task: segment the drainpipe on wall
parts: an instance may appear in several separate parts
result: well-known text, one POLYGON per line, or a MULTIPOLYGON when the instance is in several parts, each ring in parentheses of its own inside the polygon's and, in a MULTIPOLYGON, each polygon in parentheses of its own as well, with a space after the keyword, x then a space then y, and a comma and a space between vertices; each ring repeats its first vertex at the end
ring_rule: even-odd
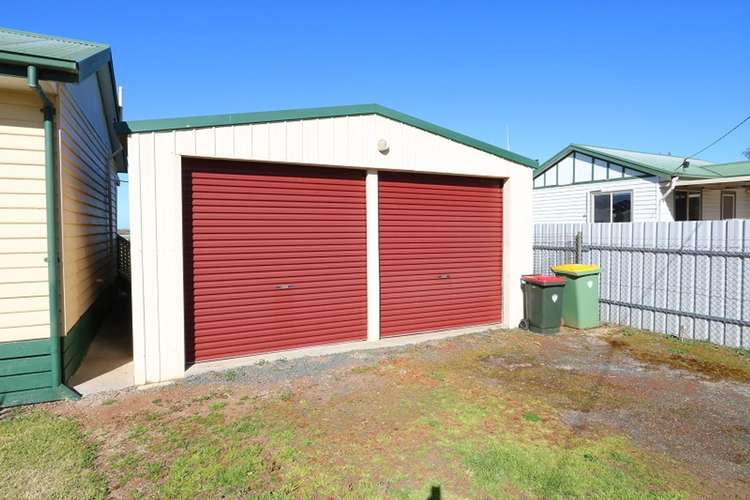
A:
POLYGON ((37 67, 28 65, 27 72, 27 82, 29 87, 35 91, 43 103, 44 137, 45 163, 46 216, 47 238, 47 259, 49 290, 50 346, 50 371, 51 375, 50 386, 60 398, 72 398, 77 399, 81 396, 63 384, 61 339, 59 317, 59 287, 58 274, 59 262, 57 242, 57 175, 55 165, 54 115, 55 111, 54 104, 45 93, 38 80, 37 67))
POLYGON ((677 183, 679 179, 679 176, 672 176, 667 190, 663 195, 661 200, 665 200, 672 192, 676 187, 677 183))

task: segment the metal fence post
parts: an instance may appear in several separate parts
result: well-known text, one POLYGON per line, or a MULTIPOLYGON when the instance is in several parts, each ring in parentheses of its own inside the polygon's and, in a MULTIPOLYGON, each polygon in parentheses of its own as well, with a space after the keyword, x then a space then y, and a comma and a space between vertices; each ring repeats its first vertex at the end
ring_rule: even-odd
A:
POLYGON ((575 263, 582 263, 583 259, 583 235, 582 231, 577 231, 575 239, 575 263))

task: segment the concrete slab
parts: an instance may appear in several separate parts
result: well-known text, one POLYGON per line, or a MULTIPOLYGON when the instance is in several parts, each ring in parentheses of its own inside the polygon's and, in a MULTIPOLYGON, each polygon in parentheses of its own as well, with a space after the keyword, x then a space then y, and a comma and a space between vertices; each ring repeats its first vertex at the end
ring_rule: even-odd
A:
POLYGON ((79 368, 67 385, 72 386, 82 397, 100 392, 120 390, 134 385, 132 346, 132 335, 129 322, 120 320, 109 316, 101 325, 90 347, 79 368))
POLYGON ((415 344, 473 333, 480 333, 499 328, 499 324, 487 325, 431 332, 419 334, 385 338, 373 341, 362 341, 323 345, 235 358, 213 361, 203 362, 190 366, 186 371, 185 376, 192 376, 214 371, 222 371, 264 362, 270 362, 282 359, 295 359, 310 356, 320 356, 353 351, 377 349, 415 344))

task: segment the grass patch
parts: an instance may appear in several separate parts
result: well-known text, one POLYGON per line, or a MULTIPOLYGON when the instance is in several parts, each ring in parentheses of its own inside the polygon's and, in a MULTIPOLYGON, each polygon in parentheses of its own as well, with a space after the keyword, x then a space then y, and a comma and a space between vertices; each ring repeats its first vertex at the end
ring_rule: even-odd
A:
POLYGON ((613 348, 623 350, 638 360, 653 364, 663 364, 675 368, 703 374, 713 379, 729 379, 750 383, 750 351, 719 346, 707 342, 687 340, 630 329, 621 329, 616 331, 606 339, 613 348))
POLYGON ((106 483, 103 477, 93 470, 96 449, 84 439, 78 422, 70 418, 56 417, 44 411, 20 412, 0 421, 0 496, 7 498, 47 498, 51 496, 58 498, 104 498, 107 493, 106 483))
POLYGON ((293 458, 296 452, 289 444, 293 436, 285 427, 269 427, 249 416, 232 419, 219 412, 228 405, 224 402, 215 402, 208 405, 209 413, 187 416, 174 420, 164 418, 147 428, 142 424, 133 425, 128 435, 131 439, 124 454, 108 462, 107 469, 114 485, 130 495, 164 498, 207 498, 272 496, 276 498, 289 498, 294 488, 281 478, 281 471, 293 458), (148 439, 143 439, 147 432, 148 439))
POLYGON ((531 412, 525 412, 523 415, 524 420, 531 422, 538 422, 543 421, 541 417, 535 413, 531 412))
POLYGON ((463 450, 465 461, 477 481, 487 494, 493 497, 506 496, 511 490, 543 498, 607 498, 630 499, 653 498, 681 498, 683 494, 670 488, 663 479, 656 474, 653 467, 636 458, 625 441, 617 438, 606 438, 600 441, 566 448, 540 443, 524 443, 511 439, 495 441, 477 450, 472 448, 463 450))

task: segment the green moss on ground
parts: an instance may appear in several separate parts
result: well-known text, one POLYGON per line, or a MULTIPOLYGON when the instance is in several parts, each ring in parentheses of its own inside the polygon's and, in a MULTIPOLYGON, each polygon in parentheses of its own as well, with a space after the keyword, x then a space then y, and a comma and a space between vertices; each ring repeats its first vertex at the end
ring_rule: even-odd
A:
POLYGON ((612 347, 623 350, 638 360, 653 364, 662 364, 678 369, 682 369, 705 375, 713 379, 730 379, 750 383, 750 351, 746 349, 734 349, 715 345, 707 342, 688 340, 625 328, 614 330, 606 339, 612 347))

